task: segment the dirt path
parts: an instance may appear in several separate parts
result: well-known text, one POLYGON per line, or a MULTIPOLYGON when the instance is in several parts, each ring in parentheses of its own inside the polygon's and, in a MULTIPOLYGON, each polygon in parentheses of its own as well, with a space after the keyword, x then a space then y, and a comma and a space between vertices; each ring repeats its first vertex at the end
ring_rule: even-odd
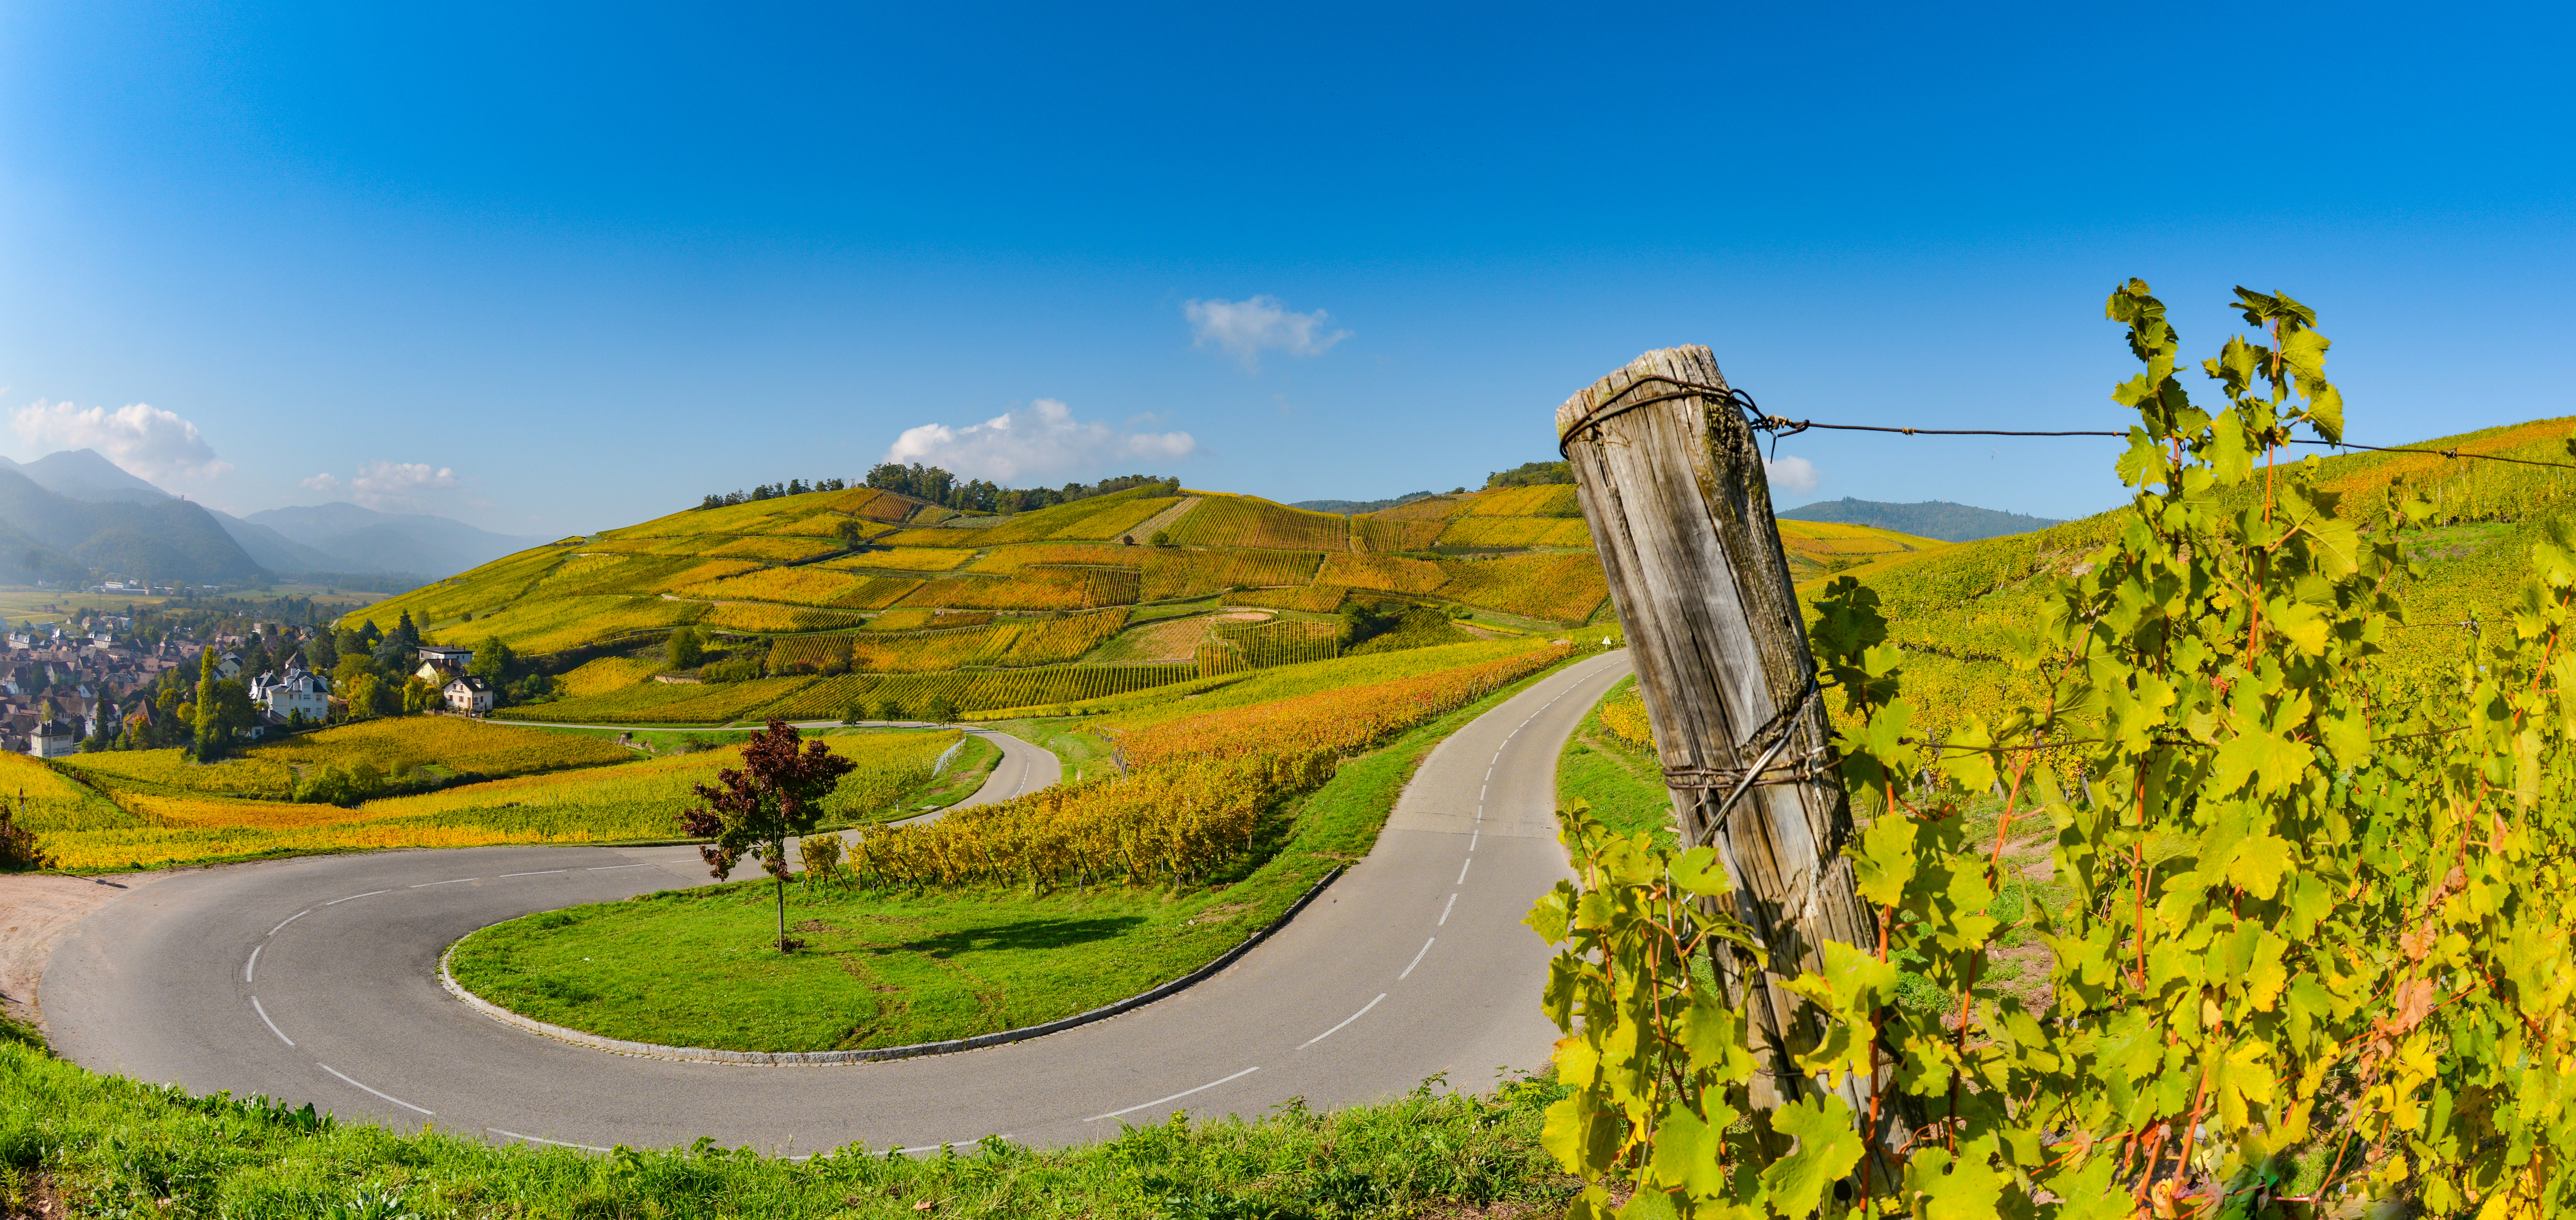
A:
POLYGON ((1137 539, 1141 542, 1150 540, 1155 531, 1168 529, 1200 502, 1201 497, 1190 496, 1135 527, 1125 532, 1124 536, 1137 539))
POLYGON ((167 875, 167 871, 94 878, 43 874, 0 875, 0 1008, 13 1018, 43 1026, 36 1006, 36 988, 53 947, 62 934, 101 907, 167 875))

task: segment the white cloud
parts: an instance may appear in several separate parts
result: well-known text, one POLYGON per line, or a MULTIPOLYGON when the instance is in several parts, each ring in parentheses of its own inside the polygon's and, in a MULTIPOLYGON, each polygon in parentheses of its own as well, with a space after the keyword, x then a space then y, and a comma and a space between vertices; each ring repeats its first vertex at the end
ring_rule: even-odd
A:
POLYGON ((1187 431, 1153 432, 1115 430, 1105 423, 1077 421, 1066 403, 1038 398, 1025 409, 1010 411, 984 422, 960 428, 930 423, 905 430, 887 451, 883 461, 941 466, 964 478, 980 478, 1006 484, 1037 476, 1126 473, 1109 468, 1124 463, 1158 464, 1188 457, 1198 446, 1187 431))
POLYGON ((1329 315, 1320 309, 1304 314, 1288 311, 1279 299, 1265 295, 1257 295, 1240 302, 1192 299, 1184 305, 1198 347, 1214 347, 1239 359, 1248 371, 1257 370, 1260 351, 1275 350, 1301 356, 1317 356, 1352 334, 1347 330, 1326 331, 1329 315))
POLYGON ((427 512, 438 502, 435 493, 453 490, 462 485, 452 469, 420 463, 400 463, 381 460, 360 465, 353 476, 345 481, 327 472, 301 480, 303 486, 374 510, 404 512, 427 512))
POLYGON ((1802 496, 1813 494, 1819 485, 1819 473, 1815 466, 1805 458, 1792 456, 1775 460, 1766 460, 1764 464, 1765 474, 1772 487, 1802 496))
POLYGON ((16 411, 11 424, 20 437, 34 446, 70 449, 91 448, 126 470, 149 481, 210 482, 235 468, 220 459, 195 425, 175 413, 138 403, 112 411, 102 407, 80 408, 68 402, 50 404, 40 401, 16 411))

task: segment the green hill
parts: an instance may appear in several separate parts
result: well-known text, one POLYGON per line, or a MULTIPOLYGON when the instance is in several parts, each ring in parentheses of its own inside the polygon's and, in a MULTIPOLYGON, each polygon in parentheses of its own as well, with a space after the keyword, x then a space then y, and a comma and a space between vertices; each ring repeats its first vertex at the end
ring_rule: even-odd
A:
MULTIPOLYGON (((2371 529, 2387 522, 2389 486, 2401 478, 2438 508, 2433 527, 2410 536, 2419 574, 2404 591, 2410 624, 2389 643, 2392 667, 2406 681, 2430 680, 2460 657, 2469 640, 2464 621, 2500 618, 2529 567, 2531 545, 2576 514, 2576 470, 2444 458, 2436 454, 2363 453, 2309 458, 2319 489, 2341 495, 2343 513, 2371 529)), ((1880 559, 1846 570, 1878 594, 1892 640, 1906 650, 1906 685, 1923 727, 1937 734, 1966 711, 1986 715, 2010 705, 2028 684, 2001 661, 2007 632, 2026 629, 2045 611, 2051 581, 2070 572, 2130 519, 2123 508, 2021 534, 1880 559)), ((2431 440, 2416 447, 2564 462, 2576 419, 2559 417, 2431 440)), ((1822 574, 1799 585, 1810 599, 1828 583, 1822 574)))
POLYGON ((2059 524, 2058 520, 1981 508, 1944 501, 1897 503, 1867 501, 1846 497, 1839 500, 1818 502, 1777 513, 1781 519, 1857 524, 1952 542, 1973 541, 2036 530, 2059 524))
MULTIPOLYGON (((371 606, 357 616, 389 629, 407 613, 428 642, 468 645, 495 638, 569 676, 577 699, 516 714, 700 723, 772 713, 821 717, 887 697, 918 707, 943 698, 955 712, 1061 705, 1337 654, 1346 647, 1394 648, 1523 633, 1585 622, 1604 609, 1608 589, 1566 485, 1435 497, 1360 516, 1313 512, 1248 496, 1180 489, 1157 482, 1014 515, 967 514, 883 489, 829 490, 702 507, 631 526, 532 548, 371 606), (661 671, 662 641, 684 625, 711 636, 718 657, 692 674, 661 671), (655 683, 655 676, 720 678, 708 683, 655 683)), ((1874 555, 1890 544, 1836 541, 1874 555)))

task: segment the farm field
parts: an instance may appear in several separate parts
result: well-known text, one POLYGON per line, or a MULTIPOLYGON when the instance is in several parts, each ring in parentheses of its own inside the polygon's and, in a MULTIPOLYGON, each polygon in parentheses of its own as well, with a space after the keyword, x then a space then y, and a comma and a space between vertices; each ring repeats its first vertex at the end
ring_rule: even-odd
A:
POLYGON ((661 724, 722 724, 747 716, 814 683, 814 678, 788 677, 735 683, 647 684, 615 690, 600 695, 501 709, 494 713, 495 718, 547 723, 661 724))
POLYGON ((634 755, 610 741, 495 723, 442 716, 406 716, 369 720, 254 746, 235 757, 209 764, 192 761, 179 749, 82 753, 62 760, 65 766, 125 800, 139 793, 163 796, 188 795, 286 801, 295 795, 297 782, 323 768, 369 766, 388 776, 420 769, 444 778, 487 779, 621 763, 634 755))
MULTIPOLYGON (((2410 622, 2425 625, 2393 634, 2387 666, 2407 686, 2433 682, 2463 658, 2469 633, 2442 625, 2506 617, 2514 590, 2528 573, 2532 548, 2576 521, 2576 477, 2562 470, 2486 462, 2458 462, 2426 454, 2363 453, 2319 458, 2313 470, 2318 488, 2345 496, 2345 512, 2368 531, 2387 521, 2386 491, 2400 476, 2437 508, 2432 527, 2414 534, 2408 546, 2420 569, 2407 585, 2410 622)), ((1851 576, 1878 596, 1892 642, 1904 650, 1907 697, 1919 710, 1916 727, 1938 735, 1969 713, 1990 717, 2028 693, 2032 679, 2002 661, 2010 639, 2044 612, 2050 584, 2112 538, 2125 508, 2025 534, 1889 554, 1833 575, 1820 573, 1798 585, 1809 608, 1835 575, 1851 576)), ((2535 421, 2422 442, 2423 446, 2561 462, 2576 418, 2535 421)))
MULTIPOLYGON (((1334 614, 1354 598, 1402 597, 1565 625, 1594 616, 1603 598, 1569 486, 1529 486, 1430 499, 1365 517, 1344 517, 1217 491, 1175 494, 1159 483, 1009 517, 975 517, 885 492, 816 492, 683 512, 521 552, 352 613, 344 625, 412 616, 426 641, 471 646, 493 637, 527 656, 625 650, 633 662, 680 624, 759 648, 767 674, 930 674, 977 667, 1040 667, 1086 657, 1116 639, 1085 636, 1097 619, 1072 628, 1009 629, 1029 616, 1128 609, 1127 625, 1146 623, 1164 605, 1220 597, 1238 606, 1334 614), (930 634, 949 625, 989 625, 995 632, 974 642, 930 634), (836 641, 853 630, 897 636, 879 644, 836 641), (1165 544, 1135 534, 1148 521, 1165 544)), ((739 699, 680 706, 678 695, 629 693, 632 667, 602 668, 561 685, 572 710, 522 710, 526 718, 696 716, 739 714, 739 699)), ((1163 654, 1150 645, 1102 654, 1163 654)))
MULTIPOLYGON (((502 923, 463 942, 452 962, 460 983, 527 1016, 611 1037, 723 1049, 810 1050, 900 1045, 1034 1024, 1135 994, 1205 963, 1275 917, 1338 860, 1365 854, 1415 762, 1442 738, 1521 682, 1573 654, 1551 648, 1464 698, 1426 709, 1348 748, 1362 754, 1338 767, 1308 765, 1291 774, 1259 750, 1228 760, 1189 760, 1076 783, 920 825, 866 830, 838 881, 792 885, 787 919, 807 948, 791 956, 740 952, 772 934, 771 889, 763 882, 579 908, 502 923), (1274 816, 1279 797, 1311 788, 1292 820, 1274 816)), ((1342 691, 1355 708, 1385 704, 1385 690, 1342 691)))
MULTIPOLYGON (((1434 645, 1493 631, 1546 631, 1598 619, 1607 593, 1570 485, 1552 485, 1435 496, 1357 518, 1302 510, 1251 497, 1154 484, 1002 518, 964 514, 874 489, 816 492, 680 513, 519 553, 353 613, 346 625, 410 613, 429 642, 471 645, 496 637, 526 656, 562 656, 556 700, 507 709, 505 717, 558 723, 713 724, 775 710, 804 718, 833 718, 862 695, 951 702, 955 711, 998 712, 1125 697, 1150 686, 1335 655, 1314 629, 1281 627, 1223 638, 1154 623, 1228 607, 1298 616, 1374 613, 1409 602, 1465 620, 1464 627, 1430 622, 1369 642, 1370 652, 1434 645), (647 689, 662 637, 683 624, 705 633, 722 657, 755 660, 766 685, 746 689, 647 689), (1120 672, 1029 678, 1005 694, 981 671, 1074 665, 1120 672), (1137 665, 1197 666, 1196 674, 1138 673, 1137 665)), ((1791 522, 1793 564, 1802 574, 1921 554, 1916 541, 1860 527, 1791 522)))
MULTIPOLYGON (((314 852, 409 847, 453 847, 511 843, 592 842, 676 839, 675 815, 693 801, 689 789, 739 759, 738 745, 720 749, 625 762, 590 769, 532 774, 365 802, 353 808, 196 794, 166 784, 118 791, 125 824, 40 832, 39 844, 71 870, 114 870, 314 852)), ((828 821, 847 825, 890 813, 905 795, 928 782, 930 765, 959 735, 953 730, 837 732, 824 738, 836 752, 860 764, 826 806, 828 821)), ((567 750, 605 747, 632 758, 632 753, 595 737, 502 727, 505 732, 560 736, 567 750)))

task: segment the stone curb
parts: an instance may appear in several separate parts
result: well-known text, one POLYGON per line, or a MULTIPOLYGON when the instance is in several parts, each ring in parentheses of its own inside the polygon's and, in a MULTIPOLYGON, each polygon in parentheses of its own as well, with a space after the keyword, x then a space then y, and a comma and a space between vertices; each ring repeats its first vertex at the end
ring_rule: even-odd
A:
POLYGON ((1183 976, 1121 1001, 1046 1023, 958 1039, 887 1048, 815 1052, 745 1052, 668 1046, 608 1038, 534 1020, 492 1003, 464 989, 453 977, 449 967, 455 944, 441 954, 438 980, 452 996, 491 1019, 551 1038, 618 1054, 690 1062, 774 1066, 830 1065, 891 1060, 964 1051, 1038 1037, 1113 1017, 1175 994, 1225 969, 1288 923, 1346 869, 1336 865, 1277 918, 1215 960, 1183 976))

